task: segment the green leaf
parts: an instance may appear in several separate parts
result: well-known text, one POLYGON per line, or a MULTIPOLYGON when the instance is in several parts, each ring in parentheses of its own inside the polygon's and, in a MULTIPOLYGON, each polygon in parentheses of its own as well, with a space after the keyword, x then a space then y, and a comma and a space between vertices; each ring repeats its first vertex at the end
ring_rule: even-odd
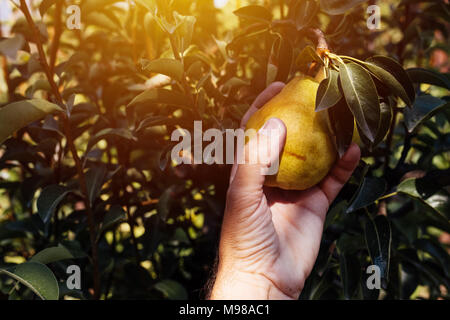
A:
POLYGON ((179 60, 160 58, 162 59, 158 59, 150 61, 145 59, 141 60, 141 63, 143 70, 147 70, 151 72, 163 74, 168 76, 178 81, 182 80, 184 69, 183 65, 179 60))
POLYGON ((356 195, 352 200, 346 212, 349 213, 368 206, 369 205, 376 201, 379 197, 383 195, 386 190, 386 181, 383 179, 375 177, 365 177, 356 194, 356 195))
POLYGON ((244 7, 240 8, 233 12, 236 15, 241 18, 243 18, 251 20, 255 20, 257 21, 270 23, 272 19, 272 14, 264 7, 256 5, 251 5, 244 7))
POLYGON ((30 123, 38 120, 44 117, 45 115, 53 113, 57 111, 63 111, 59 106, 42 99, 33 99, 29 100, 24 100, 12 103, 0 108, 0 143, 4 141, 9 136, 14 132, 24 127, 30 123))
POLYGON ((391 58, 384 56, 374 56, 367 59, 366 62, 374 64, 378 66, 391 74, 403 87, 410 101, 414 103, 415 97, 415 91, 410 78, 409 78, 408 74, 398 62, 391 58))
POLYGON ((345 13, 354 7, 362 3, 367 2, 367 0, 320 0, 320 6, 323 11, 330 15, 340 15, 345 13))
POLYGON ((374 219, 370 218, 366 223, 364 228, 366 243, 371 259, 372 263, 376 265, 380 268, 382 279, 382 285, 385 286, 389 273, 390 256, 392 237, 392 233, 390 224, 387 218, 382 215, 377 215, 374 219))
POLYGON ((313 0, 306 0, 304 1, 297 1, 292 8, 296 27, 298 31, 310 25, 316 16, 319 10, 319 6, 317 2, 313 0))
POLYGON ((417 97, 414 103, 412 108, 404 110, 404 118, 405 124, 407 128, 410 133, 414 131, 424 122, 432 117, 437 113, 450 106, 450 102, 444 100, 430 95, 422 95, 417 97))
POLYGON ((171 300, 185 300, 188 298, 188 294, 185 288, 179 283, 173 280, 167 279, 159 282, 154 285, 154 288, 162 293, 167 298, 171 300))
POLYGON ((436 259, 440 264, 444 270, 447 277, 450 277, 450 256, 442 246, 437 242, 430 239, 423 238, 417 239, 414 243, 414 247, 420 250, 428 253, 436 259))
POLYGON ((291 68, 293 57, 293 48, 289 40, 284 37, 280 36, 274 43, 276 55, 276 59, 277 73, 274 81, 280 81, 285 82, 289 75, 291 68))
POLYGON ((119 26, 106 14, 102 12, 95 11, 93 12, 92 12, 87 15, 85 20, 87 24, 95 25, 112 31, 117 29, 119 26))
POLYGON ((25 43, 25 39, 23 35, 19 33, 14 36, 14 37, 10 38, 6 38, 0 41, 0 53, 8 57, 13 60, 15 60, 17 56, 17 51, 21 49, 25 43))
POLYGON ((380 116, 380 106, 378 98, 378 94, 374 83, 370 75, 363 67, 358 64, 352 62, 347 64, 340 64, 339 73, 340 82, 346 102, 353 114, 359 127, 367 138, 372 142, 374 141, 378 128, 380 116))
POLYGON ((380 121, 375 139, 373 145, 371 146, 372 148, 380 143, 384 138, 388 132, 392 121, 393 119, 393 114, 392 109, 389 103, 387 102, 381 102, 380 105, 380 121))
POLYGON ((103 9, 104 7, 119 1, 121 0, 84 0, 82 4, 82 8, 83 12, 89 12, 103 9))
POLYGON ((404 87, 390 72, 375 64, 367 61, 364 65, 368 70, 374 74, 376 78, 382 82, 394 95, 400 97, 404 101, 407 106, 411 106, 412 102, 406 91, 404 87))
POLYGON ((98 235, 97 240, 97 242, 102 233, 108 229, 113 226, 117 223, 126 219, 126 214, 122 207, 119 205, 115 205, 110 208, 110 209, 105 215, 100 229, 98 235))
POLYGON ((69 259, 85 257, 87 255, 75 255, 67 248, 62 245, 57 245, 59 246, 47 248, 39 252, 32 257, 30 261, 33 262, 38 262, 44 264, 46 264, 62 260, 69 259))
POLYGON ((342 157, 345 152, 351 144, 353 135, 354 127, 354 118, 345 101, 345 99, 341 99, 336 105, 328 109, 328 113, 331 126, 333 130, 336 140, 336 145, 339 156, 342 157))
POLYGON ((174 105, 182 107, 186 107, 190 104, 190 100, 185 95, 173 90, 163 89, 158 88, 158 89, 153 88, 145 91, 137 96, 129 103, 127 107, 130 107, 142 104, 159 103, 163 104, 174 105))
POLYGON ((54 4, 58 2, 63 2, 63 0, 44 0, 40 3, 39 7, 39 11, 42 18, 43 18, 48 9, 54 4))
POLYGON ((306 73, 308 66, 311 62, 316 62, 320 64, 321 65, 323 65, 323 61, 320 57, 316 52, 314 48, 310 46, 306 46, 306 47, 302 49, 302 50, 297 57, 295 63, 301 72, 306 73))
POLYGON ((316 105, 315 110, 316 112, 322 110, 326 109, 333 106, 337 104, 342 97, 342 93, 339 89, 339 73, 334 70, 329 70, 329 77, 321 81, 319 85, 316 97, 316 105))
POLYGON ((86 183, 88 191, 89 200, 91 205, 92 206, 94 202, 100 194, 101 193, 101 189, 104 183, 105 175, 106 177, 107 170, 105 165, 98 165, 88 170, 90 171, 88 171, 85 175, 86 179, 86 183))
POLYGON ((178 189, 177 185, 172 185, 164 191, 159 199, 158 203, 157 208, 158 213, 161 219, 164 221, 166 220, 170 212, 170 210, 174 201, 175 194, 178 189))
POLYGON ((102 130, 101 130, 94 135, 89 141, 86 151, 88 152, 96 143, 103 139, 112 137, 116 137, 121 138, 125 140, 131 141, 135 141, 137 140, 129 130, 125 128, 107 128, 102 130))
POLYGON ((27 262, 17 266, 12 270, 0 269, 0 273, 4 273, 31 289, 35 294, 43 300, 58 300, 59 296, 59 289, 57 280, 51 270, 43 264, 36 262, 27 262))
POLYGON ((37 201, 37 205, 38 213, 44 223, 48 223, 55 212, 57 208, 60 203, 71 190, 66 187, 59 185, 50 185, 43 189, 37 201))
POLYGON ((397 191, 411 196, 415 198, 425 199, 429 197, 434 194, 442 188, 450 185, 450 170, 433 170, 428 172, 424 177, 418 178, 410 178, 403 181, 397 186, 397 191))
POLYGON ((355 254, 351 254, 342 249, 340 241, 338 239, 337 247, 339 254, 340 275, 344 290, 344 295, 346 299, 351 299, 355 293, 356 289, 357 289, 360 282, 361 270, 360 264, 358 258, 355 254))
POLYGON ((447 77, 440 73, 436 72, 432 70, 420 68, 411 68, 406 70, 412 82, 417 83, 424 83, 441 87, 445 88, 450 90, 450 81, 447 77))

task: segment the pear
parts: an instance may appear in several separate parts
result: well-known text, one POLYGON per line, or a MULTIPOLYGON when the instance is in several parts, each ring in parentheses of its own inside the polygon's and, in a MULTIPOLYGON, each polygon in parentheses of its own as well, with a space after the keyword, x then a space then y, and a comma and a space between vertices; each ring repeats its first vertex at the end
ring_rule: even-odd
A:
POLYGON ((291 80, 278 94, 251 116, 246 125, 246 129, 252 129, 259 130, 269 118, 277 118, 283 121, 287 130, 286 142, 280 158, 279 173, 266 176, 265 185, 288 190, 305 190, 317 184, 327 175, 337 158, 337 153, 328 124, 328 115, 326 110, 315 112, 315 100, 319 83, 316 79, 305 76, 298 76, 291 80))

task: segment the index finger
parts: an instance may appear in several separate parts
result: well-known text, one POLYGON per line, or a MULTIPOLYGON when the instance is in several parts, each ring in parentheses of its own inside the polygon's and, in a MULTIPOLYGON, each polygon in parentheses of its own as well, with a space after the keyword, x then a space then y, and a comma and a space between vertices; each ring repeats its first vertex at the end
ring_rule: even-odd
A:
POLYGON ((243 117, 240 124, 241 128, 244 128, 248 120, 252 115, 254 113, 260 108, 264 105, 275 96, 284 88, 285 84, 282 82, 273 82, 263 91, 259 94, 251 106, 243 117))

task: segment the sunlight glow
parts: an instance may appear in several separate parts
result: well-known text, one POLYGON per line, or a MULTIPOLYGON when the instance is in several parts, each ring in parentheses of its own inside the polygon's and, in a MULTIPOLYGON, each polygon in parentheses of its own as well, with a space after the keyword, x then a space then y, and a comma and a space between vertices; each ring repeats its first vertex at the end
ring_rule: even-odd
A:
POLYGON ((216 8, 222 8, 227 4, 229 0, 214 0, 214 4, 216 8))

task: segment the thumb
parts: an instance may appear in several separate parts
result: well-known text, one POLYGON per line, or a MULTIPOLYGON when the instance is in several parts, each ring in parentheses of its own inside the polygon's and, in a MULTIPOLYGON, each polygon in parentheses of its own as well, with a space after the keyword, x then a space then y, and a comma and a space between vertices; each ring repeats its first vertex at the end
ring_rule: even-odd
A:
POLYGON ((276 174, 278 171, 280 159, 280 154, 284 146, 286 138, 286 128, 283 122, 277 118, 270 118, 258 132, 256 136, 252 137, 248 143, 244 147, 244 154, 238 152, 237 160, 232 171, 231 182, 234 187, 239 187, 241 192, 254 192, 261 191, 265 180, 265 176, 276 174))

